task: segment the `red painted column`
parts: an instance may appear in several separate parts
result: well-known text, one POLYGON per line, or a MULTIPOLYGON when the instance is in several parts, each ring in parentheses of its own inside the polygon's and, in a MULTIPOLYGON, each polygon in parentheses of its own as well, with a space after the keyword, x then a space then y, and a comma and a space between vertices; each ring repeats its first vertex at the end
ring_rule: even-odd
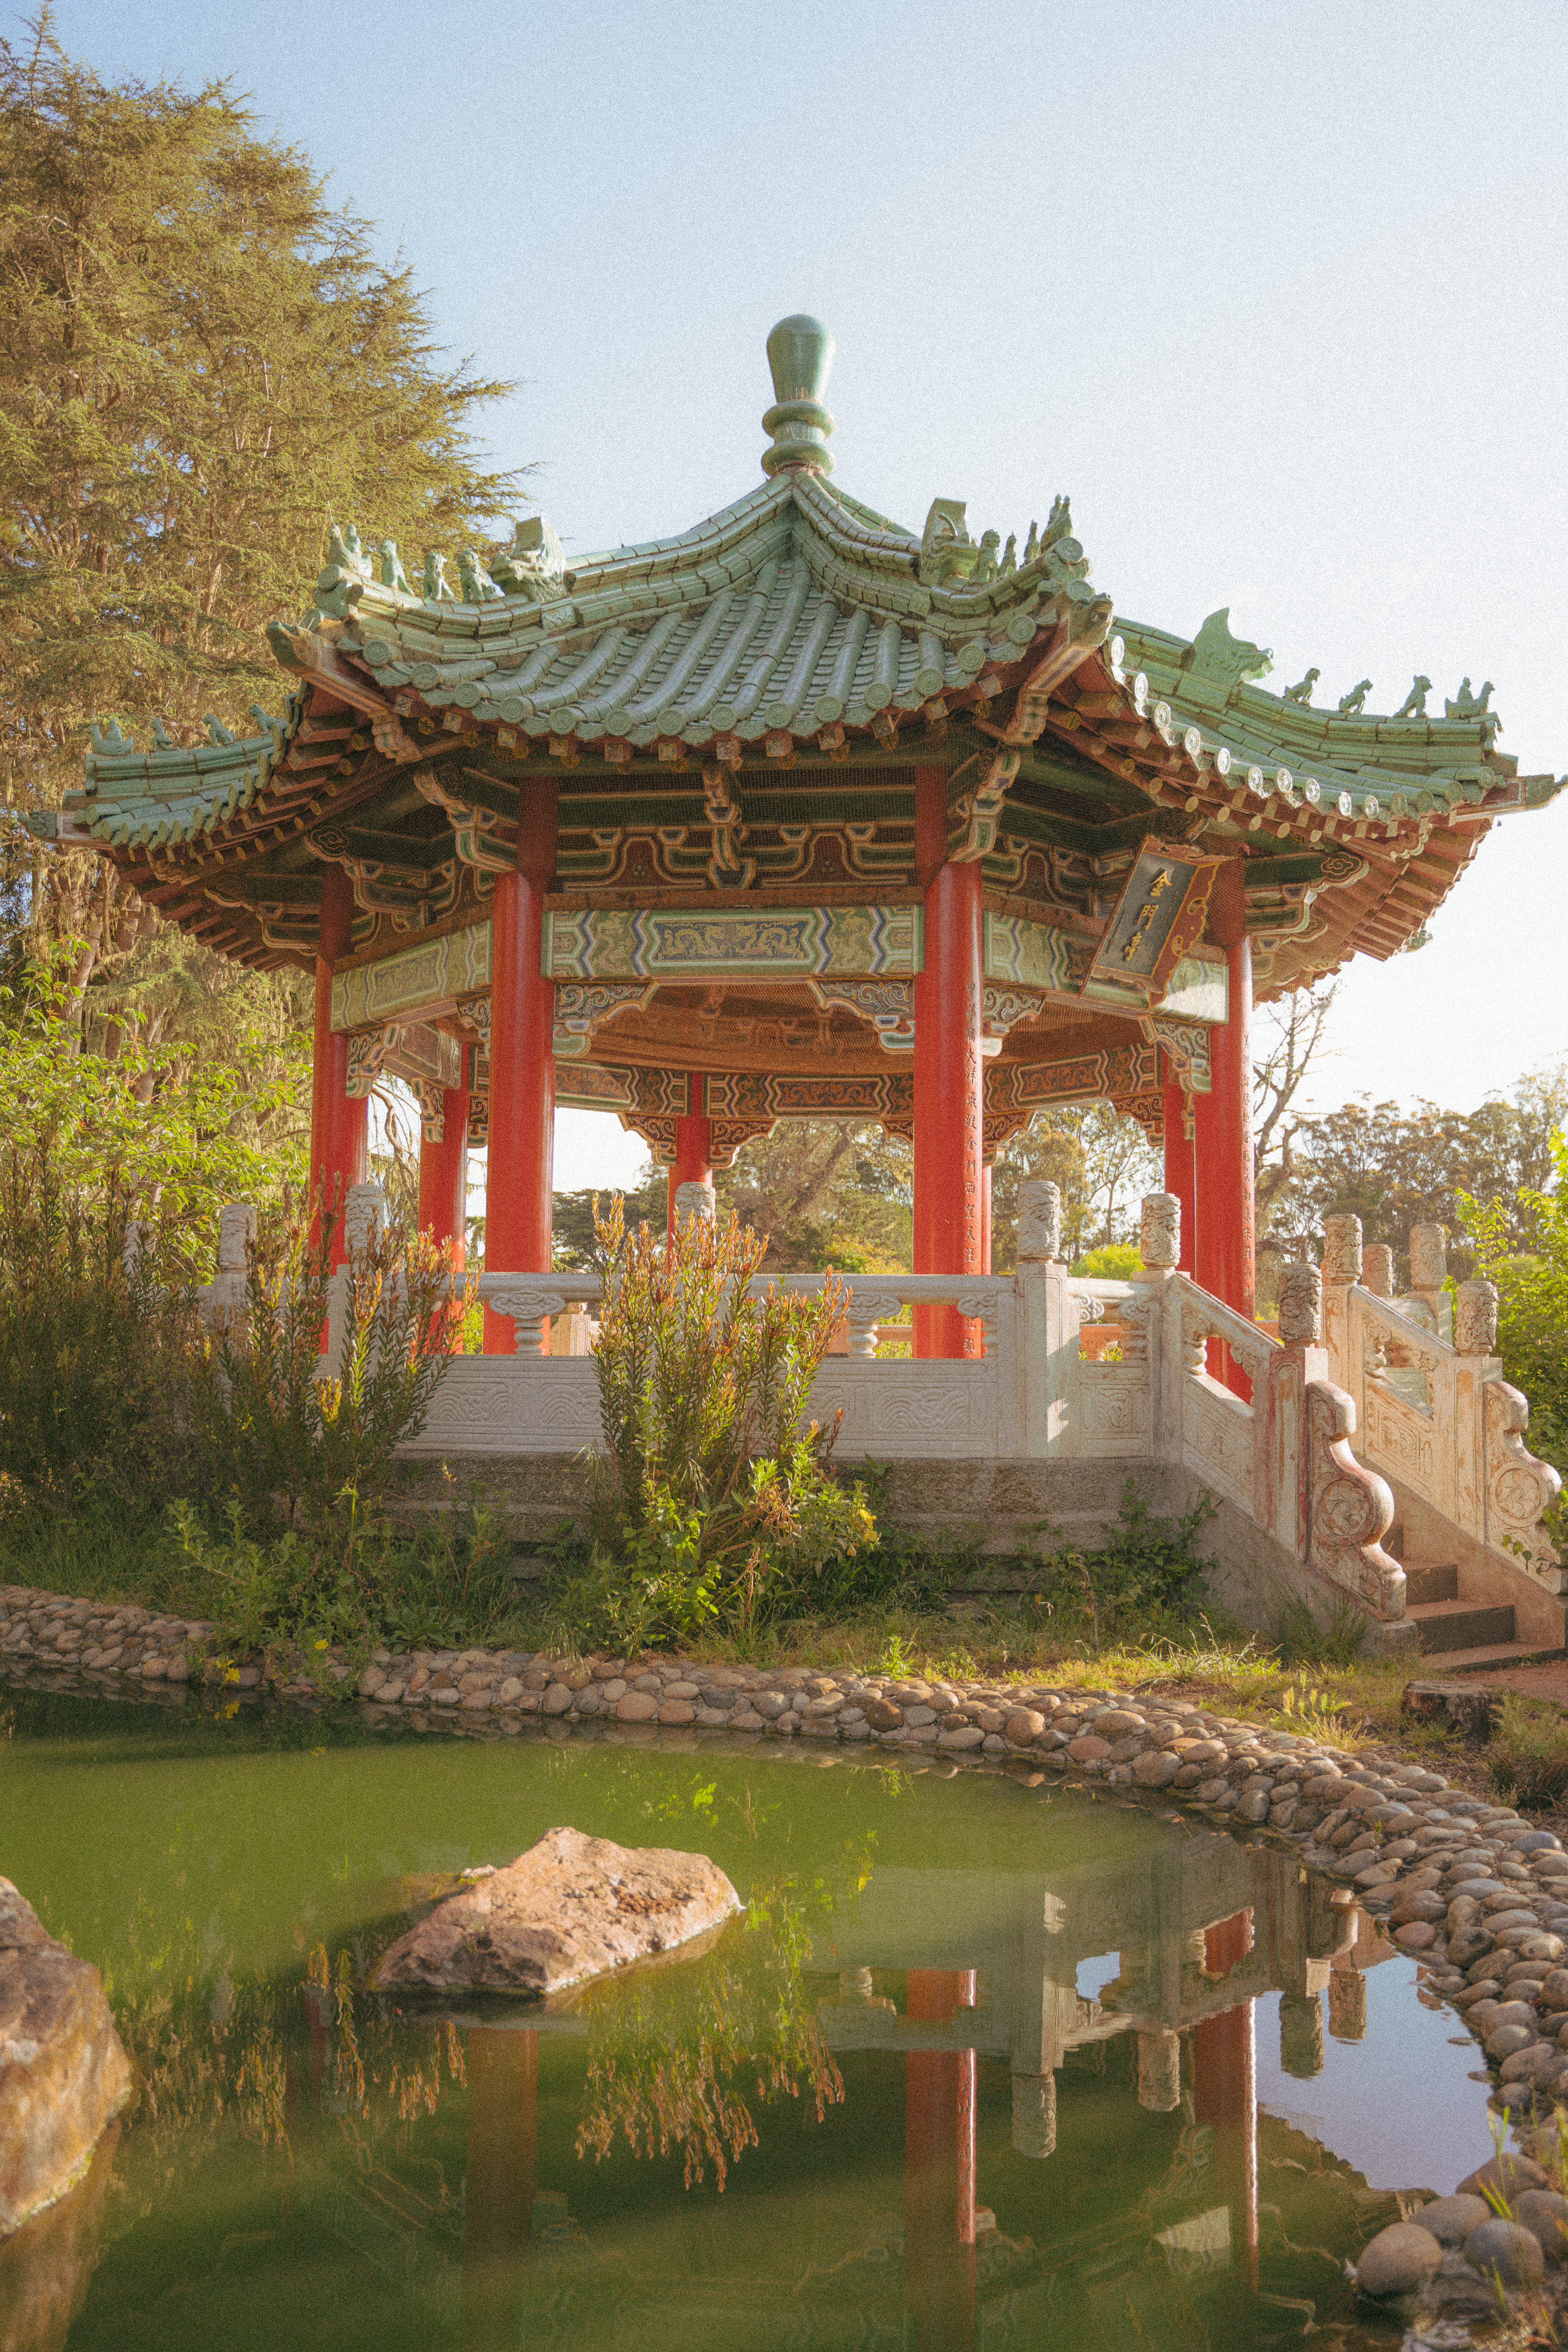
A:
MULTIPOLYGON (((981 867, 978 861, 958 864, 946 860, 947 778, 942 768, 923 767, 916 771, 916 872, 926 887, 924 968, 915 978, 913 1256, 915 1273, 965 1275, 982 1271, 983 1065, 981 1051, 981 867)), ((952 1307, 916 1308, 914 1354, 921 1358, 956 1357, 978 1350, 979 1342, 952 1307)))
POLYGON ((1173 1079, 1168 1076, 1163 1081, 1164 1156, 1164 1190, 1177 1198, 1181 1205, 1179 1267, 1190 1276, 1193 1272, 1198 1223, 1194 1164, 1195 1140, 1184 1131, 1192 1118, 1193 1097, 1173 1079))
MULTIPOLYGON (((905 2109, 905 2273, 910 2352, 970 2352, 974 2341, 975 2131, 976 2056, 972 2050, 910 2052, 906 2057, 905 2109)), ((909 1971, 905 2011, 910 2019, 950 2021, 958 2008, 973 2007, 977 1994, 974 1971, 909 1971)))
MULTIPOLYGON (((668 1231, 674 1231, 677 1192, 687 1182, 712 1184, 712 1164, 711 1121, 697 1109, 677 1120, 675 1160, 668 1172, 668 1231)), ((691 1081, 691 1099, 699 1105, 705 1100, 704 1082, 699 1078, 691 1081)))
MULTIPOLYGON (((1234 861, 1220 870, 1211 901, 1210 934, 1228 953, 1228 1020, 1211 1033, 1211 1093, 1194 1097, 1197 1223, 1194 1268, 1195 1281, 1248 1319, 1255 1312, 1255 1227, 1250 1029, 1252 990, 1250 948, 1246 929, 1241 864, 1234 861)), ((1245 1395, 1248 1384, 1227 1359, 1220 1376, 1245 1395)))
POLYGON ((321 1201, 338 1212, 331 1255, 334 1268, 345 1258, 342 1210, 349 1187, 364 1181, 367 1162, 368 1100, 347 1096, 348 1037, 331 1029, 331 1003, 333 965, 350 951, 353 909, 353 884, 344 869, 330 863, 322 866, 321 915, 315 975, 310 1185, 312 1203, 321 1201))
POLYGON ((466 1253, 468 1134, 469 1097, 467 1087, 443 1090, 443 1140, 435 1143, 422 1133, 419 1158, 418 1218, 420 1229, 431 1233, 437 1244, 452 1244, 454 1269, 463 1268, 466 1253))
POLYGON ((518 2341, 515 2305, 521 2270, 529 2253, 536 2177, 538 2033, 531 2030, 475 2029, 469 2030, 467 2051, 468 2093, 467 2169, 465 2178, 462 2301, 464 2352, 504 2352, 518 2341))
MULTIPOLYGON (((1258 2284, 1258 2223, 1256 2067, 1254 2002, 1250 1998, 1217 2016, 1202 2020, 1193 2030, 1194 2116, 1198 2123, 1213 2128, 1216 2188, 1231 2211, 1233 2263, 1251 2287, 1258 2284)), ((1227 1972, 1252 1947, 1251 1914, 1244 1910, 1205 1930, 1205 1969, 1211 1976, 1227 1972)))
MULTIPOLYGON (((544 897, 553 879, 558 834, 558 788, 547 779, 526 783, 521 794, 518 866, 514 873, 497 875, 493 895, 489 1091, 486 1220, 487 1272, 548 1272, 552 1252, 553 1104, 553 984, 542 976, 544 897)), ((510 1354, 517 1348, 512 1321, 485 1312, 485 1353, 510 1354)))

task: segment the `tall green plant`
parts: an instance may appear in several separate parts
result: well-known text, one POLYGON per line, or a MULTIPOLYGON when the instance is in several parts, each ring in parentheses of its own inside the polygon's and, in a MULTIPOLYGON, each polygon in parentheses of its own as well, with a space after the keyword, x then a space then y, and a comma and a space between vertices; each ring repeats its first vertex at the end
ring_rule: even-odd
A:
POLYGON ((826 1428, 806 1418, 812 1384, 845 1309, 845 1288, 828 1276, 818 1294, 750 1293, 767 1240, 737 1223, 683 1219, 668 1243, 644 1224, 628 1235, 619 1198, 595 1224, 598 1247, 611 1272, 595 1357, 605 1449, 599 1469, 598 1531, 620 1590, 621 1620, 646 1640, 682 1638, 713 1619, 743 1626, 769 1614, 834 1558, 854 1553, 875 1538, 862 1487, 838 1486, 829 1465, 839 1421, 826 1428))
POLYGON ((131 1201, 113 1180, 88 1191, 69 1181, 54 1139, 46 1133, 10 1142, 0 1156, 0 1494, 9 1517, 30 1509, 54 1514, 83 1502, 89 1488, 139 1515, 159 1510, 189 1471, 188 1431, 182 1407, 195 1319, 189 1291, 164 1284, 152 1251, 126 1259, 131 1201))
POLYGON ((1510 1197, 1482 1202, 1462 1190, 1458 1196, 1459 1213, 1475 1251, 1477 1274, 1495 1283, 1499 1292, 1499 1347, 1507 1377, 1525 1392, 1531 1405, 1531 1443, 1568 1472, 1568 1141, 1560 1129, 1552 1134, 1552 1190, 1521 1185, 1510 1197), (1521 1229, 1529 1236, 1529 1249, 1519 1249, 1521 1229))
POLYGON ((384 1482, 395 1447, 422 1427, 432 1397, 461 1339, 461 1325, 473 1297, 473 1282, 454 1276, 450 1250, 398 1223, 376 1223, 352 1240, 342 1273, 335 1360, 323 1374, 319 1355, 333 1299, 332 1249, 338 1219, 335 1205, 321 1204, 314 1217, 299 1199, 287 1195, 280 1213, 262 1219, 247 1250, 245 1309, 221 1324, 202 1350, 195 1389, 199 1418, 220 1483, 256 1507, 280 1497, 289 1522, 320 1523, 384 1482))

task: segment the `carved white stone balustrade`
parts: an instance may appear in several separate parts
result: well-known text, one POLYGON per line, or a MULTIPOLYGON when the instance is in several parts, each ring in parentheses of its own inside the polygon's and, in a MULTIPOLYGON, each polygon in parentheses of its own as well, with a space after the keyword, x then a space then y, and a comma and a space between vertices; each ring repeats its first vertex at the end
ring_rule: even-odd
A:
MULTIPOLYGON (((1501 1377, 1502 1366, 1495 1356, 1497 1293, 1488 1281, 1460 1285, 1456 1301, 1425 1283, 1407 1298, 1387 1302, 1359 1285, 1343 1291, 1343 1324, 1333 1376, 1354 1402, 1358 1423, 1356 1454, 1454 1532, 1462 1570, 1467 1559, 1484 1576, 1484 1555, 1499 1569, 1516 1563, 1552 1594, 1563 1591, 1563 1575, 1540 1518, 1562 1487, 1558 1473, 1531 1454, 1523 1442, 1529 1405, 1501 1377)), ((1412 1234, 1412 1272, 1420 1277, 1443 1273, 1443 1229, 1427 1225, 1412 1234)))

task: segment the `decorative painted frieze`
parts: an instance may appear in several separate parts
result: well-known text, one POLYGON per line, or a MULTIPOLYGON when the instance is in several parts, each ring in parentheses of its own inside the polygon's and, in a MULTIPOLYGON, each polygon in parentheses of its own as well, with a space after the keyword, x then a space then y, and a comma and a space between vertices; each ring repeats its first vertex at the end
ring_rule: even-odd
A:
POLYGON ((627 1006, 645 1007, 654 992, 653 984, 598 982, 587 985, 573 982, 562 985, 556 990, 553 1032, 553 1051, 557 1060, 579 1058, 587 1055, 595 1034, 599 1025, 627 1006))
POLYGON ((911 1053, 915 1040, 912 983, 907 980, 811 981, 812 993, 821 1005, 845 1004, 874 1028, 880 1045, 889 1052, 911 1053))
POLYGON ((1064 993, 1074 992, 1088 971, 1088 949, 1067 932, 1019 915, 1003 915, 986 908, 983 916, 983 970, 985 980, 1064 993))
POLYGON ((410 947, 334 976, 331 993, 331 1026, 336 1032, 366 1029, 398 1013, 418 1012, 431 1013, 453 1009, 458 995, 489 988, 491 976, 491 928, 488 920, 410 947))
POLYGON ((793 978, 914 974, 923 965, 923 909, 918 906, 852 906, 848 907, 596 909, 546 913, 542 971, 552 980, 793 978))

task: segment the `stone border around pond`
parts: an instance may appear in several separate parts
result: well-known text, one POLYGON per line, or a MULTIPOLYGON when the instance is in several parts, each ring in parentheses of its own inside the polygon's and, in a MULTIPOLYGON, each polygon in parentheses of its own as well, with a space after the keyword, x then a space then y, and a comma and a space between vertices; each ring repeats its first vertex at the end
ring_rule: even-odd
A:
MULTIPOLYGON (((921 1752, 955 1763, 1012 1759, 1132 1793, 1167 1794, 1210 1819, 1285 1836, 1310 1867, 1342 1881, 1368 1909, 1387 1914, 1394 1942, 1422 1963, 1484 2050, 1494 2081, 1490 2104, 1518 2126, 1568 2102, 1568 1852, 1511 1809, 1453 1790, 1443 1775, 1415 1765, 1367 1760, 1302 1735, 1264 1730, 1186 1700, 1145 1699, 1040 1682, 1009 1685, 826 1670, 590 1659, 568 1667, 541 1653, 470 1651, 377 1652, 354 1685, 367 1718, 516 1734, 532 1718, 553 1728, 592 1724, 623 1739, 710 1731, 921 1752)), ((211 1624, 0 1586, 0 1659, 105 1694, 184 1696, 186 1685, 316 1701, 321 1686, 309 1676, 274 1677, 216 1658, 211 1624)), ((351 1669, 330 1656, 324 1672, 346 1684, 351 1669)))

